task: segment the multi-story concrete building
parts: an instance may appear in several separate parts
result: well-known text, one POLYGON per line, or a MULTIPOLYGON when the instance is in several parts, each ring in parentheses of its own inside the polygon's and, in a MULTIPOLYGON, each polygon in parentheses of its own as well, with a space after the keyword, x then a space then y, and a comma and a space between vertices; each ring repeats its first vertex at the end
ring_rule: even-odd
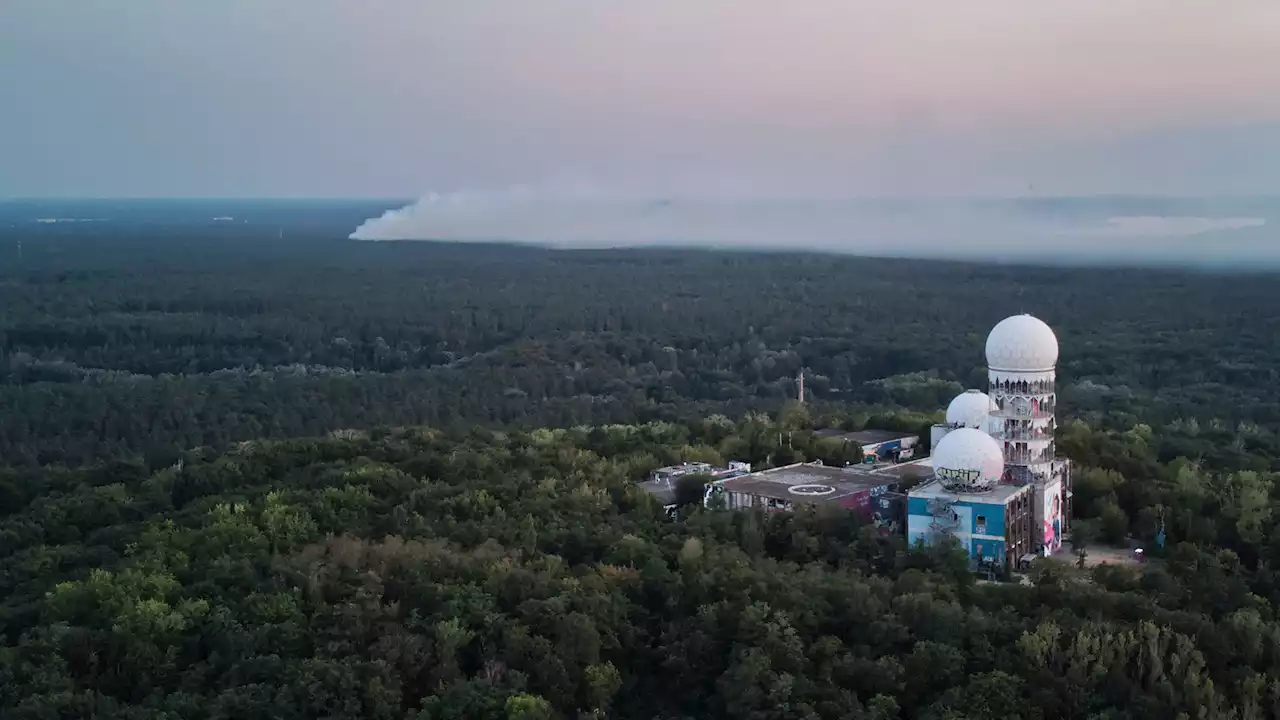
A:
POLYGON ((1060 549, 1070 518, 1071 476, 1069 461, 1056 455, 1056 366, 1059 350, 1056 336, 1045 323, 1029 315, 1015 315, 995 325, 986 342, 989 393, 971 390, 957 397, 948 409, 946 422, 932 430, 934 479, 911 491, 908 503, 908 538, 932 544, 948 536, 960 541, 974 559, 988 564, 997 556, 1004 565, 1014 565, 1031 556, 1052 554, 1060 549))

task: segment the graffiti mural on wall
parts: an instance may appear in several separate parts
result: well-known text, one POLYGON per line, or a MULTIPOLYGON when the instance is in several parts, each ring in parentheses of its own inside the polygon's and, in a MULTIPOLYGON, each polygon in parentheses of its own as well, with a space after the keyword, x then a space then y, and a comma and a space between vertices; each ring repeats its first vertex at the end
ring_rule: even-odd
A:
POLYGON ((712 509, 723 509, 727 501, 726 492, 719 482, 707 483, 704 489, 703 506, 712 509))
POLYGON ((1062 508, 1062 486, 1057 482, 1046 487, 1044 498, 1044 513, 1043 542, 1046 553, 1056 552, 1061 548, 1062 508))
POLYGON ((887 535, 899 533, 899 524, 897 520, 887 513, 879 511, 875 511, 872 516, 872 523, 880 535, 887 535))
POLYGON ((898 534, 901 528, 895 508, 895 503, 882 497, 874 499, 874 509, 871 515, 872 524, 877 530, 880 535, 898 534))
POLYGON ((929 510, 932 517, 929 527, 932 532, 944 535, 953 535, 957 533, 969 533, 972 526, 971 511, 969 507, 961 505, 955 505, 949 501, 936 499, 929 502, 929 510))
POLYGON ((934 470, 936 476, 943 481, 948 483, 963 484, 974 484, 983 479, 981 471, 977 470, 964 470, 940 468, 934 470))

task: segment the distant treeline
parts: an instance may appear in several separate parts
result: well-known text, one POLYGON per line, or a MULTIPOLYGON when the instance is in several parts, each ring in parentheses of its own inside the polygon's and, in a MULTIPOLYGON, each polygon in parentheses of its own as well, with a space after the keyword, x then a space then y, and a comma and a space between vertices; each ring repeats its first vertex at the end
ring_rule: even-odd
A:
POLYGON ((184 449, 250 439, 318 435, 333 429, 412 425, 563 426, 775 410, 796 393, 795 376, 805 368, 808 394, 819 410, 849 413, 881 405, 934 413, 964 387, 985 387, 983 340, 993 323, 1013 312, 1030 311, 1049 321, 1061 337, 1061 415, 1120 430, 1140 421, 1155 427, 1159 441, 1194 445, 1205 455, 1276 457, 1280 412, 1280 303, 1272 276, 998 266, 805 255, 662 250, 562 251, 495 245, 354 242, 344 239, 352 224, 378 208, 316 205, 314 216, 260 206, 280 224, 216 222, 92 223, 0 226, 0 254, 22 242, 22 258, 0 263, 0 462, 21 465, 141 456, 163 465, 184 449))

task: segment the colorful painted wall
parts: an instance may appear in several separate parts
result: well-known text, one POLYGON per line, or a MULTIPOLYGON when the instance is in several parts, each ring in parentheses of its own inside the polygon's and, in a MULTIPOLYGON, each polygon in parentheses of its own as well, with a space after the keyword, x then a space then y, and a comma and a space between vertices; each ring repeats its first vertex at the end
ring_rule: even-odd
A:
MULTIPOLYGON (((882 458, 887 458, 891 456, 893 452, 902 448, 902 442, 898 440, 881 443, 870 450, 874 454, 882 458)), ((868 453, 868 448, 864 447, 864 453, 868 453)))
POLYGON ((940 533, 953 535, 975 560, 979 558, 986 560, 996 559, 1002 561, 1005 556, 1005 525, 1006 507, 1002 504, 961 501, 948 501, 945 497, 911 496, 908 500, 907 539, 910 544, 922 541, 928 544, 940 533))
POLYGON ((1042 500, 1043 504, 1042 516, 1042 541, 1046 550, 1051 554, 1061 549, 1062 544, 1063 512, 1063 499, 1062 486, 1059 481, 1046 485, 1042 500))
POLYGON ((1002 540, 982 539, 974 538, 971 542, 971 546, 969 552, 970 556, 976 560, 982 561, 993 560, 997 562, 1003 562, 1006 550, 1006 543, 1002 540))
POLYGON ((873 513, 873 507, 877 498, 888 492, 889 486, 888 484, 865 489, 846 495, 835 502, 840 506, 858 513, 866 519, 870 519, 873 513))
MULTIPOLYGON (((987 503, 979 503, 968 501, 957 501, 952 503, 952 508, 958 511, 964 509, 961 532, 979 535, 990 535, 1003 536, 1005 521, 1005 508, 1003 504, 987 503)), ((939 502, 936 498, 912 495, 908 499, 908 514, 912 516, 931 517, 933 510, 932 503, 939 502)))
POLYGON ((870 519, 872 523, 882 535, 889 535, 902 533, 906 523, 906 497, 900 493, 891 492, 881 494, 873 499, 870 519))
POLYGON ((939 507, 936 513, 933 508, 934 500, 924 501, 918 498, 909 498, 908 505, 909 513, 907 519, 907 540, 910 546, 922 541, 927 545, 932 543, 935 537, 942 535, 953 535, 964 545, 968 545, 968 537, 971 533, 972 521, 971 509, 964 504, 956 503, 945 509, 939 507))
POLYGON ((974 514, 972 534, 983 536, 994 536, 1003 538, 1005 523, 1005 506, 998 504, 973 504, 974 514))

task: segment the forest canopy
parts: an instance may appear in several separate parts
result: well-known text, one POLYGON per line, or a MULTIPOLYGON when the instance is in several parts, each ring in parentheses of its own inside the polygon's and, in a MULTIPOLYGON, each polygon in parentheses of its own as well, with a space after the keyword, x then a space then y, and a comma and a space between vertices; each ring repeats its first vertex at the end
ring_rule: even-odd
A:
POLYGON ((338 429, 406 426, 523 428, 695 419, 718 413, 737 419, 750 410, 772 412, 796 394, 796 376, 805 368, 807 395, 814 407, 867 416, 888 408, 934 413, 965 387, 985 387, 983 340, 994 323, 1016 311, 1045 318, 1061 338, 1059 414, 1120 431, 1145 422, 1170 449, 1162 457, 1217 455, 1213 461, 1244 466, 1238 449, 1275 458, 1280 417, 1280 381, 1273 350, 1280 339, 1280 304, 1271 275, 1223 275, 1155 270, 1005 266, 810 255, 667 250, 562 251, 480 244, 350 242, 337 232, 370 210, 303 206, 289 214, 252 204, 236 211, 254 223, 179 222, 163 213, 130 222, 0 226, 0 254, 20 243, 22 256, 0 262, 0 409, 0 464, 25 465, 142 457, 152 468, 168 465, 184 450, 254 439, 317 436, 338 429))
POLYGON ((195 222, 175 210, 108 223, 1 224, 0 301, 0 718, 15 718, 615 718, 1192 719, 1280 718, 1280 542, 1276 476, 1280 445, 1280 302, 1272 275, 1002 266, 807 255, 664 250, 558 251, 495 245, 356 243, 338 239, 368 208, 317 205, 301 215, 250 203, 247 223, 195 222), (735 513, 701 507, 687 487, 674 517, 637 485, 655 468, 677 462, 857 462, 857 452, 814 431, 826 428, 925 431, 955 393, 985 385, 983 338, 997 320, 1028 311, 1050 322, 1061 340, 1057 445, 1074 463, 1075 542, 1081 549, 1143 545, 1152 558, 1140 567, 1040 561, 1026 583, 976 579, 962 552, 910 547, 845 512, 735 513), (807 404, 793 403, 804 370, 807 404))
MULTIPOLYGON (((1121 484, 1087 502, 1138 501, 1174 504, 1168 559, 1143 571, 1105 565, 1080 575, 1050 564, 1028 585, 975 582, 962 551, 912 549, 845 512, 737 513, 691 509, 673 520, 634 482, 651 468, 704 450, 718 433, 728 445, 775 428, 759 418, 742 423, 660 424, 520 432, 407 430, 376 436, 247 443, 228 453, 194 452, 179 466, 150 473, 137 464, 110 463, 73 470, 10 473, 2 485, 15 511, 0 524, 0 638, 0 712, 4 717, 371 718, 968 718, 1241 718, 1270 717, 1280 705, 1280 626, 1273 612, 1280 590, 1268 568, 1275 559, 1269 484, 1246 473, 1216 479, 1186 464, 1161 469, 1138 489, 1121 484), (1218 489, 1236 501, 1194 507, 1218 489)), ((1124 441, 1101 432, 1086 439, 1116 452, 1124 441)), ((1090 489, 1116 473, 1099 467, 1090 489)))

